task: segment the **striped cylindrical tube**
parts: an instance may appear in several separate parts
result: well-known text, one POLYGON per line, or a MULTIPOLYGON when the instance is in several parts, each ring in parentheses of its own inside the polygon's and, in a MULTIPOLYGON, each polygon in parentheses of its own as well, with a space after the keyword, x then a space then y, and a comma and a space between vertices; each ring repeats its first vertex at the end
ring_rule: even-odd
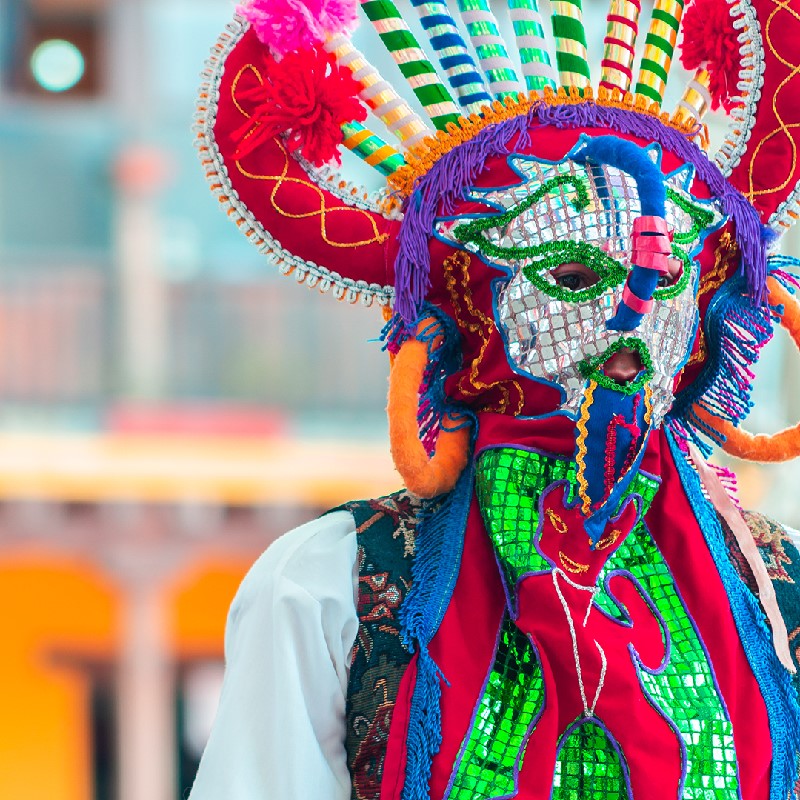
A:
POLYGON ((405 160, 400 153, 371 131, 356 121, 342 125, 342 131, 344 136, 343 143, 346 148, 358 155, 361 159, 384 175, 389 176, 405 164, 405 160))
POLYGON ((508 0, 509 9, 520 55, 522 70, 528 90, 540 90, 546 87, 556 88, 556 78, 544 34, 542 19, 538 9, 537 0, 508 0))
POLYGON ((415 37, 391 0, 362 0, 362 7, 377 31, 382 41, 393 58, 426 112, 437 129, 445 129, 449 122, 456 122, 461 114, 435 70, 418 43, 415 37))
POLYGON ((700 67, 686 87, 682 97, 678 104, 673 116, 674 121, 687 124, 694 120, 700 122, 712 103, 709 89, 710 81, 710 75, 705 67, 700 67))
POLYGON ((482 69, 487 78, 491 92, 497 97, 515 96, 524 89, 517 75, 499 30, 497 21, 489 6, 488 0, 458 0, 458 6, 479 60, 482 69))
POLYGON ((638 33, 638 21, 641 8, 640 0, 611 0, 607 21, 607 31, 604 41, 603 58, 601 64, 601 73, 600 86, 610 89, 619 88, 623 93, 629 91, 633 78, 632 68, 635 56, 635 46, 638 33))
POLYGON ((493 100, 488 92, 484 81, 444 0, 411 0, 419 15, 422 26, 426 33, 451 86, 456 93, 460 104, 467 114, 475 112, 493 100))
POLYGON ((326 49, 336 55, 338 62, 351 70, 354 78, 363 87, 359 97, 370 106, 373 112, 406 147, 411 147, 433 133, 407 103, 352 44, 344 35, 338 35, 328 40, 325 45, 326 49))
POLYGON ((557 63, 561 85, 567 87, 587 88, 591 82, 591 78, 583 19, 581 0, 551 0, 553 33, 555 38, 557 63))
POLYGON ((662 102, 670 68, 684 7, 683 0, 656 0, 646 40, 635 90, 635 94, 640 94, 660 104, 662 102))

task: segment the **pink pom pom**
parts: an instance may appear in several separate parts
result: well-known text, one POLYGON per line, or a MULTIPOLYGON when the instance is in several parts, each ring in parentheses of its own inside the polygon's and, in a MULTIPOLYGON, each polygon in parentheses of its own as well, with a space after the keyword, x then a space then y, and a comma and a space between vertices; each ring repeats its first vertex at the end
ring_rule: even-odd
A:
POLYGON ((349 32, 355 27, 357 19, 357 0, 250 0, 237 7, 237 12, 249 21, 260 41, 268 47, 273 55, 279 58, 288 53, 320 44, 333 35, 349 32))

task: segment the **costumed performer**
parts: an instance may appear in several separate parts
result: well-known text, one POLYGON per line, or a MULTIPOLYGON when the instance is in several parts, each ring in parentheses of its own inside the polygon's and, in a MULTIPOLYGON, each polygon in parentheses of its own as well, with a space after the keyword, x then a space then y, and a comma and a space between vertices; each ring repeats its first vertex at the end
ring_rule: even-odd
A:
POLYGON ((518 59, 486 0, 458 0, 460 23, 442 0, 412 0, 426 39, 422 45, 391 0, 360 3, 416 98, 413 105, 351 44, 357 6, 347 0, 249 0, 219 40, 205 71, 197 130, 201 160, 219 201, 240 229, 287 274, 349 303, 375 304, 385 311, 384 343, 393 360, 388 408, 392 453, 406 489, 388 497, 349 504, 279 539, 251 570, 232 605, 226 637, 227 670, 218 714, 190 800, 548 800, 670 800, 696 798, 784 800, 796 792, 800 726, 793 639, 800 624, 794 581, 800 578, 800 556, 789 530, 737 506, 730 474, 705 462, 713 444, 754 459, 791 458, 799 453, 797 428, 771 437, 751 437, 740 426, 750 407, 751 366, 779 323, 800 343, 794 263, 774 253, 778 237, 797 218, 800 111, 800 4, 795 0, 694 0, 684 15, 681 0, 655 0, 637 70, 638 1, 611 0, 599 84, 592 86, 580 0, 553 0, 547 27, 534 0, 508 0, 518 59), (371 195, 346 181, 339 148, 348 148, 386 177, 386 190, 371 195), (660 108, 680 27, 683 64, 695 74, 672 115, 660 108), (723 148, 710 157, 702 114, 720 105, 732 116, 723 148))

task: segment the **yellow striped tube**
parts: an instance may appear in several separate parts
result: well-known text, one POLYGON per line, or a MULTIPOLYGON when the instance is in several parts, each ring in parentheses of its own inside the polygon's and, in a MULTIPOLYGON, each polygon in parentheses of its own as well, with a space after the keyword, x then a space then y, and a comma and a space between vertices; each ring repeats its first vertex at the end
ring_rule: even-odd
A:
POLYGON ((391 0, 361 0, 362 9, 373 24, 382 41, 436 128, 441 130, 446 129, 448 122, 456 123, 461 115, 458 108, 408 26, 391 0))
POLYGON ((642 95, 650 100, 658 103, 662 103, 684 7, 682 0, 656 0, 647 34, 637 82, 634 90, 636 94, 642 95))
POLYGON ((686 87, 673 115, 673 120, 679 123, 689 123, 693 121, 701 121, 711 104, 711 97, 709 89, 710 81, 709 72, 702 66, 696 72, 693 78, 686 87))
POLYGON ((385 176, 389 176, 406 163, 405 159, 400 153, 371 131, 358 122, 353 122, 342 125, 343 139, 344 146, 385 176))
POLYGON ((611 0, 607 21, 607 31, 604 41, 600 86, 609 89, 617 88, 624 93, 629 90, 633 77, 633 64, 635 57, 635 46, 638 33, 638 21, 641 8, 640 0, 611 0))
POLYGON ((378 118, 386 125, 387 129, 401 141, 405 147, 411 147, 434 133, 409 106, 407 103, 352 44, 344 35, 338 35, 326 41, 325 48, 335 54, 339 63, 351 69, 354 79, 363 87, 360 96, 378 118))
POLYGON ((476 52, 481 67, 488 81, 490 92, 496 97, 501 99, 507 96, 515 97, 525 89, 518 76, 500 33, 498 24, 487 0, 458 0, 458 6, 461 16, 476 52))
POLYGON ((557 65, 561 85, 568 88, 574 86, 580 89, 590 87, 591 78, 583 19, 581 0, 551 0, 551 19, 555 40, 557 65))
POLYGON ((528 90, 538 91, 547 87, 556 88, 556 78, 547 44, 544 35, 543 24, 536 0, 507 0, 519 52, 523 75, 528 90))

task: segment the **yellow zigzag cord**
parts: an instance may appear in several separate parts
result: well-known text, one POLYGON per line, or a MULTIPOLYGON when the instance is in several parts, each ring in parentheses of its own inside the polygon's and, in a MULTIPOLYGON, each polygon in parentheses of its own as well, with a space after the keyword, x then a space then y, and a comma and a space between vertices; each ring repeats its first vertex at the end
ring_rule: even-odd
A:
POLYGON ((586 441, 588 435, 587 424, 591 407, 594 397, 594 392, 597 386, 595 381, 589 380, 581 408, 580 417, 577 424, 579 434, 576 441, 577 447, 577 473, 578 491, 582 506, 582 514, 588 517, 591 510, 591 502, 587 492, 588 488, 588 482, 585 477, 587 448, 586 441))

